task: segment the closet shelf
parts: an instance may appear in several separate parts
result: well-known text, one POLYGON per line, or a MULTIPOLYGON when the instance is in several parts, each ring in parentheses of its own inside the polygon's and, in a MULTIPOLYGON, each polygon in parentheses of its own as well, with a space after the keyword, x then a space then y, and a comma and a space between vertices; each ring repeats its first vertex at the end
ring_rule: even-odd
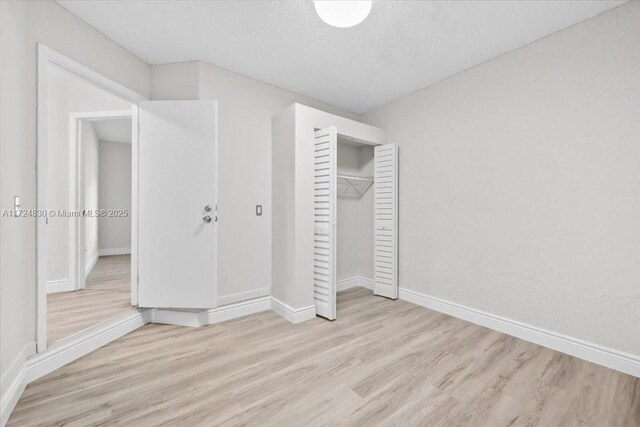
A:
POLYGON ((362 196, 369 188, 374 182, 374 178, 367 176, 355 176, 351 175, 337 174, 338 182, 342 190, 343 194, 347 195, 355 195, 358 197, 362 196))

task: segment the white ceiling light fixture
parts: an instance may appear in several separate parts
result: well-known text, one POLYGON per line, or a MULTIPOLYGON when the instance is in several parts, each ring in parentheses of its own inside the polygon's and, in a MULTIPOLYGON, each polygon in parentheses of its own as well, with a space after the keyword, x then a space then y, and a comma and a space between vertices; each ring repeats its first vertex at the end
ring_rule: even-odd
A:
POLYGON ((354 1, 346 0, 315 0, 314 4, 316 12, 323 21, 332 26, 340 28, 347 28, 357 25, 366 19, 370 12, 372 7, 372 0, 358 0, 354 1))

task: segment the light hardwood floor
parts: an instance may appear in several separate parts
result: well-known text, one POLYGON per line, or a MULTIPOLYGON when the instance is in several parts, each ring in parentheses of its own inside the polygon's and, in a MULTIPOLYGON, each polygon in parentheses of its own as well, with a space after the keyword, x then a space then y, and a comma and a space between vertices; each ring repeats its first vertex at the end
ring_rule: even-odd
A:
POLYGON ((150 324, 29 385, 9 421, 8 426, 62 425, 85 426, 109 425, 140 426, 314 426, 318 425, 481 426, 640 426, 640 380, 407 302, 374 297, 369 290, 355 288, 338 293, 338 319, 332 323, 319 318, 294 326, 270 311, 202 328, 191 328, 150 324))
POLYGON ((47 343, 52 343, 110 318, 124 311, 133 309, 130 303, 130 255, 101 256, 87 278, 85 290, 47 294, 47 343))

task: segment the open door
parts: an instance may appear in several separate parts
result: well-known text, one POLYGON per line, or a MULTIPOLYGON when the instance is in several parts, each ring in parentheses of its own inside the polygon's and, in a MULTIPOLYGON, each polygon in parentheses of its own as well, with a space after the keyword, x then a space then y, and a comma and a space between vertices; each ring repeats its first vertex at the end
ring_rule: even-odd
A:
POLYGON ((314 261, 314 297, 317 315, 333 320, 336 318, 336 210, 337 205, 336 194, 336 186, 337 130, 334 126, 315 132, 314 147, 314 261))
POLYGON ((201 308, 211 308, 216 306, 216 207, 217 200, 216 187, 217 106, 216 101, 199 100, 195 101, 145 101, 139 103, 139 131, 138 234, 138 305, 142 307, 201 308))
POLYGON ((394 299, 398 299, 397 258, 397 222, 398 210, 397 205, 398 190, 397 186, 398 180, 398 157, 396 144, 386 144, 375 147, 374 172, 374 247, 374 294, 394 299))

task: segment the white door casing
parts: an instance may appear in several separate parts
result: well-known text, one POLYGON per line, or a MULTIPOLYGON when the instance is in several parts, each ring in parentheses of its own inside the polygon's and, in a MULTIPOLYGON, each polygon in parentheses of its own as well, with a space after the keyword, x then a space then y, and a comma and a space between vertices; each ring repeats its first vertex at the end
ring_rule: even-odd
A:
POLYGON ((142 307, 199 308, 212 308, 216 306, 216 232, 217 174, 216 166, 217 144, 217 102, 208 100, 191 101, 145 101, 139 103, 138 154, 139 174, 138 193, 138 305, 142 307), (207 216, 211 218, 210 222, 204 221, 207 216))
POLYGON ((398 240, 397 236, 398 214, 398 151, 395 143, 375 146, 374 174, 374 294, 394 299, 398 299, 398 281, 397 274, 398 240))
POLYGON ((336 317, 336 212, 337 205, 336 186, 337 131, 336 127, 330 127, 315 132, 314 145, 314 186, 313 190, 314 202, 314 298, 317 314, 333 321, 336 317))

